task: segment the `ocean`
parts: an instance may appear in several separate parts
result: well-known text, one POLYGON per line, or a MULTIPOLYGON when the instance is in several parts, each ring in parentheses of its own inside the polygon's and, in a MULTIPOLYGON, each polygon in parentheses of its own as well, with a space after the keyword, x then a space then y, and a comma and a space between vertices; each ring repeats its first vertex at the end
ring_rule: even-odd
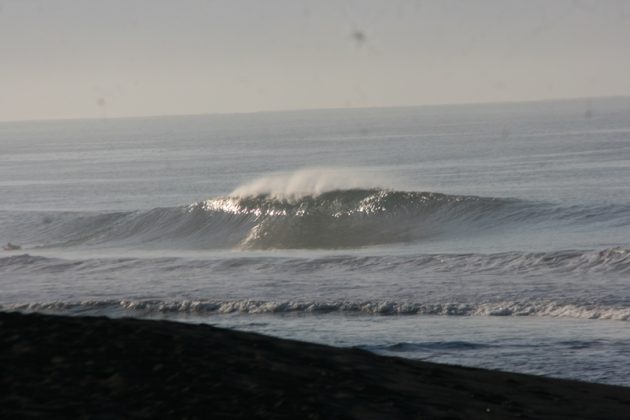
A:
POLYGON ((0 241, 21 247, 0 252, 0 309, 65 314, 168 319, 214 325, 339 346, 353 346, 384 354, 448 363, 630 386, 630 98, 596 98, 524 103, 296 111, 243 114, 0 123, 0 241))

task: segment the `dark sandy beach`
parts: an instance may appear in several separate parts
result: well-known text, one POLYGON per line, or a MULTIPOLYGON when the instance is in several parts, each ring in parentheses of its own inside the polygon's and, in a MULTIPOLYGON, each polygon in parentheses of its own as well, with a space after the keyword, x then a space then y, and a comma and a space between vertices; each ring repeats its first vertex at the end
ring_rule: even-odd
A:
POLYGON ((31 314, 1 313, 0 318, 1 361, 0 390, 0 418, 85 418, 104 419, 127 418, 359 418, 363 419, 420 418, 458 419, 485 418, 575 419, 627 419, 630 415, 630 388, 619 387, 444 365, 379 356, 357 349, 343 349, 197 325, 162 321, 54 316, 31 314))

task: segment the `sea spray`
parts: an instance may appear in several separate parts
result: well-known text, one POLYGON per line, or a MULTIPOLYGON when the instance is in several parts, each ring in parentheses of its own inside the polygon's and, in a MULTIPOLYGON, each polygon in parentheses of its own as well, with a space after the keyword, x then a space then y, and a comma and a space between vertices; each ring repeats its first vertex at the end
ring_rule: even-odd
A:
POLYGON ((247 197, 265 195, 279 199, 296 199, 307 196, 317 196, 326 192, 338 190, 361 189, 405 189, 409 188, 402 181, 391 176, 387 176, 366 168, 354 168, 350 169, 334 168, 325 168, 307 168, 291 172, 279 172, 255 179, 236 188, 229 196, 234 197, 247 197))

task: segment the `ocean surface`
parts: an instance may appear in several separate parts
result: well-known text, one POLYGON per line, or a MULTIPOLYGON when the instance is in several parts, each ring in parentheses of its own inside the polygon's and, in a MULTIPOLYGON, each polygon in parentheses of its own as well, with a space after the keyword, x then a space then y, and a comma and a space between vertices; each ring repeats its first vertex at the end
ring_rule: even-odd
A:
POLYGON ((341 346, 356 346, 383 354, 630 386, 630 97, 505 104, 325 110, 224 115, 0 123, 0 242, 19 245, 21 249, 0 251, 0 309, 69 314, 161 318, 204 323, 341 346))

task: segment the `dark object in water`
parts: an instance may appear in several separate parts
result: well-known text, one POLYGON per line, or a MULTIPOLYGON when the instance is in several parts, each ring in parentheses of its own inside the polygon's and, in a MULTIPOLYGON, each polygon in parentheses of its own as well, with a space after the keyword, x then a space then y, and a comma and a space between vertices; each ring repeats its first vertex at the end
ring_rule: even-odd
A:
POLYGON ((21 246, 8 242, 3 248, 3 250, 7 251, 11 251, 20 250, 21 248, 21 246))

